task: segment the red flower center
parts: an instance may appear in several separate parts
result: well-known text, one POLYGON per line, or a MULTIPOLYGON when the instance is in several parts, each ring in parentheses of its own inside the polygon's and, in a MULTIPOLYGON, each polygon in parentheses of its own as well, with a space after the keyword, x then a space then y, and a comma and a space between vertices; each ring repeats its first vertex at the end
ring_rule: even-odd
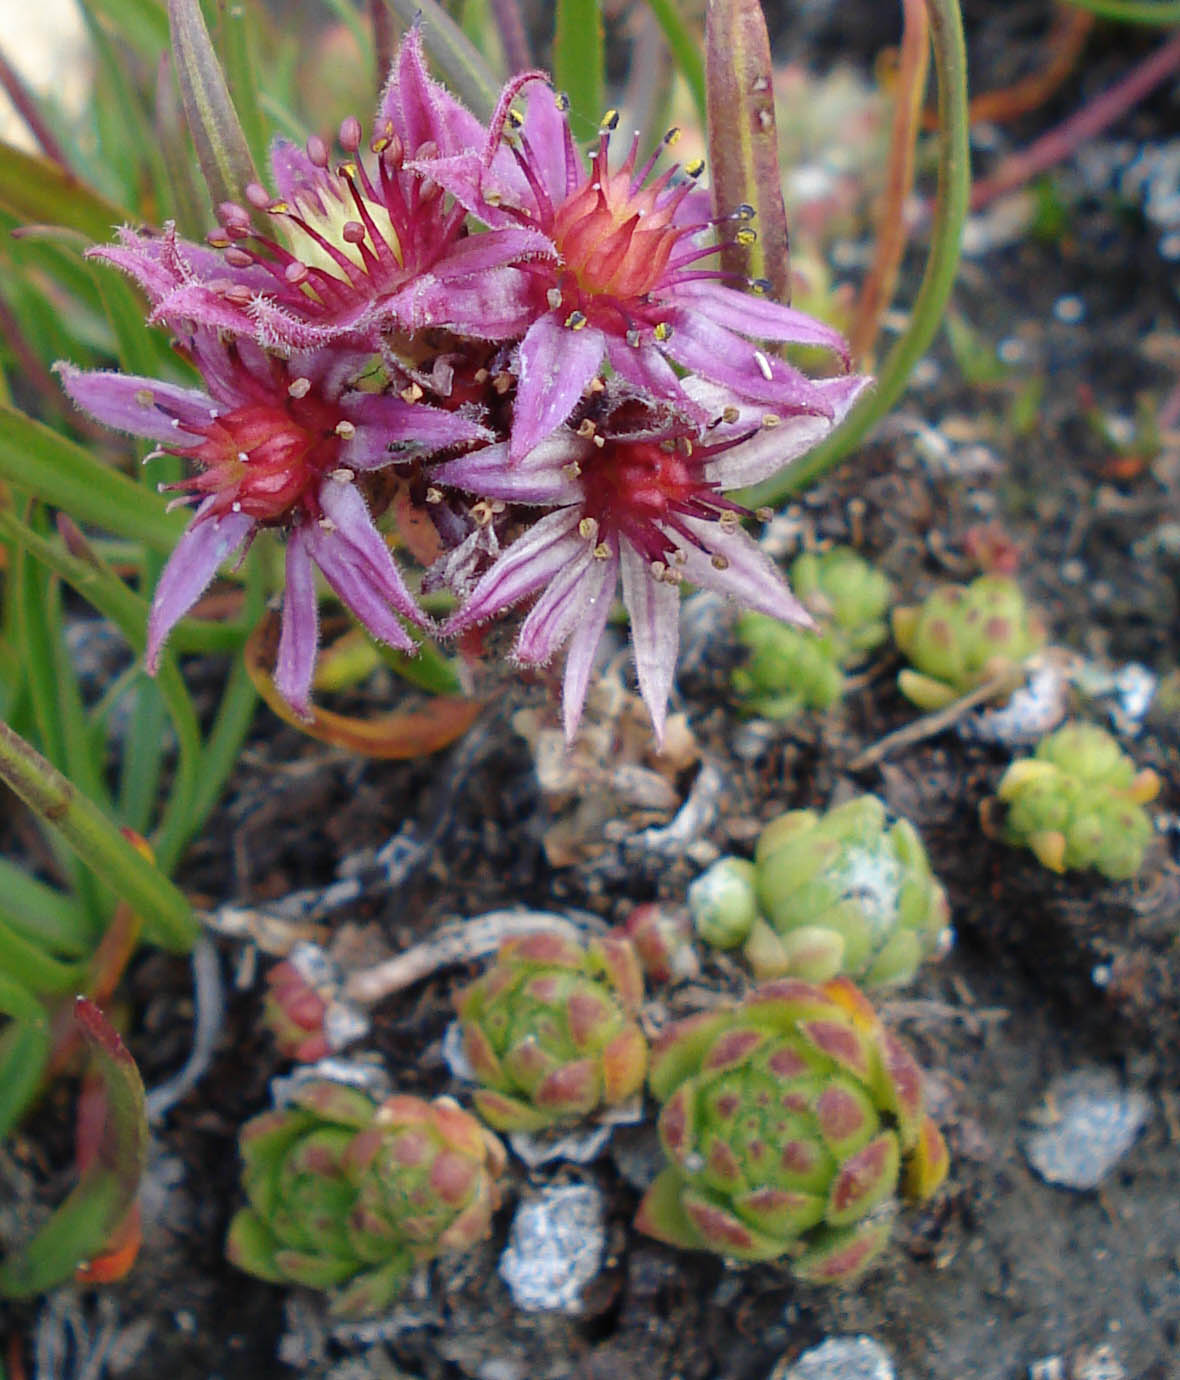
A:
POLYGON ((243 513, 266 525, 288 520, 295 508, 301 505, 311 517, 319 516, 316 495, 323 476, 336 466, 341 445, 351 423, 338 421, 338 411, 316 396, 292 397, 287 405, 249 403, 217 418, 205 429, 205 439, 198 445, 179 452, 201 466, 203 472, 175 486, 202 495, 216 495, 216 513, 243 513))
POLYGON ((695 448, 686 437, 673 441, 607 441, 581 462, 580 482, 584 492, 584 514, 595 523, 595 534, 604 538, 623 537, 650 562, 667 564, 678 543, 669 535, 675 531, 690 545, 700 545, 697 537, 683 521, 684 516, 734 522, 743 510, 723 497, 704 473, 704 460, 715 451, 710 448, 695 448))
POLYGON ((613 174, 608 171, 605 147, 593 159, 592 177, 555 209, 552 235, 567 272, 575 282, 580 301, 571 305, 586 306, 586 297, 606 296, 623 300, 643 297, 658 286, 682 231, 672 224, 676 201, 661 197, 667 183, 664 178, 647 187, 633 184, 633 158, 613 174))

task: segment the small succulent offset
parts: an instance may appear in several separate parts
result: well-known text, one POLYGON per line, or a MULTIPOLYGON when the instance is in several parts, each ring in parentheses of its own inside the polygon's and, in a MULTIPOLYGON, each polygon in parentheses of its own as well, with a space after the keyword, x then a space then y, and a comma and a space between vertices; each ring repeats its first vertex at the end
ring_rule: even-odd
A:
POLYGON ((1145 805, 1156 797, 1161 783, 1151 769, 1139 770, 1114 737, 1096 725, 1072 721, 1042 740, 1032 758, 1018 759, 1008 767, 996 793, 1006 807, 1002 830, 1009 843, 1030 848, 1042 865, 1058 873, 1073 869, 1093 868, 1112 880, 1126 880, 1138 874, 1154 829, 1145 805))
POLYGON ((636 1019, 643 996, 643 973, 629 941, 610 935, 592 940, 587 948, 547 931, 504 941, 491 968, 456 997, 466 1057, 481 1085, 474 1098, 479 1115, 498 1131, 534 1132, 588 1115, 601 1105, 616 1106, 641 1089, 647 1066, 647 1043, 636 1019))
POLYGON ((705 942, 718 949, 734 949, 746 940, 758 918, 755 867, 748 860, 727 856, 716 861, 690 885, 688 893, 688 905, 697 932, 705 942))
POLYGON ((242 1129, 243 1184, 250 1204, 233 1218, 226 1247, 231 1262, 264 1280, 332 1291, 332 1311, 341 1316, 363 1316, 387 1307, 415 1266, 445 1253, 464 1251, 485 1237, 499 1200, 496 1182, 507 1160, 502 1144, 475 1119, 447 1097, 428 1102, 415 1096, 394 1093, 378 1106, 364 1093, 324 1080, 301 1087, 289 1106, 251 1119, 242 1129))
POLYGON ((1046 631, 1037 613, 1029 607, 1017 582, 1003 575, 983 575, 967 586, 944 585, 934 590, 921 606, 899 607, 893 610, 893 633, 900 650, 914 665, 899 672, 898 687, 909 700, 923 710, 936 711, 987 682, 1014 672, 1046 643, 1046 631))
POLYGON ((735 624, 737 639, 748 650, 747 660, 733 672, 732 687, 749 712, 770 719, 786 719, 805 709, 826 710, 844 695, 844 668, 854 664, 888 638, 885 616, 892 590, 887 578, 850 547, 834 547, 822 553, 804 552, 793 562, 790 573, 791 586, 806 609, 817 620, 818 630, 812 633, 753 612, 744 613, 735 624))
POLYGON ((665 1029, 653 1048, 650 1086, 660 1103, 659 1135, 670 1164, 659 1174, 640 1206, 635 1226, 667 1244, 752 1261, 786 1259, 797 1277, 814 1283, 843 1283, 861 1274, 887 1241, 899 1194, 919 1201, 931 1196, 946 1174, 948 1159, 942 1136, 925 1110, 921 1072, 905 1047, 882 1025, 869 1001, 845 978, 818 986, 790 978, 763 985, 736 1007, 690 1017, 665 1029))
POLYGON ((744 954, 758 978, 791 975, 818 982, 843 974, 868 987, 907 982, 921 962, 945 947, 949 940, 948 907, 943 889, 932 873, 922 842, 912 825, 902 818, 891 823, 884 805, 876 796, 864 795, 820 814, 812 810, 791 811, 768 823, 755 849, 755 885, 761 914, 745 943, 744 954))

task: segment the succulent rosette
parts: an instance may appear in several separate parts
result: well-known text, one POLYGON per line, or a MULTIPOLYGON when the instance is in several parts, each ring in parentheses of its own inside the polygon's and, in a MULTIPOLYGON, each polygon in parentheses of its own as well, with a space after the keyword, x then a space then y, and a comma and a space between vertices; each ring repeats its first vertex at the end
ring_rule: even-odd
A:
POLYGON ((1001 781, 996 794, 1006 807, 1002 831, 1009 842, 1029 848, 1046 868, 1061 873, 1071 869, 1093 868, 1112 880, 1126 880, 1139 873, 1154 827, 1145 806, 1160 791, 1159 777, 1149 769, 1140 770, 1109 733, 1094 724, 1070 722, 1041 741, 1032 757, 1012 762, 1001 781))
POLYGON ((795 628, 755 612, 744 613, 735 624, 736 637, 747 658, 732 674, 732 686, 746 711, 769 719, 786 719, 805 709, 824 710, 837 703, 844 693, 844 666, 853 664, 886 639, 888 630, 884 617, 892 590, 886 577, 850 547, 834 547, 822 553, 804 552, 791 564, 790 579, 794 593, 817 622, 814 632, 795 628))
POLYGON ((811 810, 790 811, 767 824, 755 849, 755 884, 761 914, 746 939, 744 954, 758 977, 793 975, 817 982, 842 974, 870 987, 909 981, 920 962, 941 950, 949 941, 948 908, 943 889, 932 873, 924 847, 914 827, 904 819, 891 820, 879 798, 866 794, 820 814, 811 810))
POLYGON ((1046 630, 1038 615, 1028 605, 1018 583, 1005 575, 983 575, 967 586, 943 585, 932 592, 921 606, 894 608, 892 629, 899 648, 914 665, 899 672, 898 685, 903 694, 922 710, 937 710, 988 681, 1015 671, 1046 643, 1046 630))
POLYGON ((416 1265, 446 1253, 465 1251, 488 1235, 498 1196, 496 1181, 506 1164, 503 1145, 476 1120, 446 1097, 431 1101, 396 1093, 378 1105, 363 1093, 323 1080, 303 1086, 287 1107, 251 1119, 240 1132, 243 1182, 249 1205, 233 1217, 226 1250, 231 1262, 262 1279, 332 1291, 332 1311, 347 1316, 369 1315, 388 1306, 416 1265))
POLYGON ((491 968, 456 997, 464 1051, 481 1086, 474 1096, 478 1113, 496 1130, 533 1132, 584 1117, 599 1107, 621 1104, 642 1088, 647 1064, 647 1042, 636 1020, 643 993, 643 976, 635 952, 628 940, 613 936, 594 939, 586 948, 556 934, 540 932, 504 942, 491 968))
POLYGON ((785 978, 762 986, 738 1006, 690 1017, 667 1028, 653 1046, 650 1087, 662 1105, 658 1133, 669 1162, 641 1202, 636 1227, 671 1245, 752 1261, 786 1260, 797 1277, 813 1283, 842 1283, 861 1274, 888 1240, 899 1197, 924 1201, 945 1177, 948 1161, 942 1136, 925 1110, 922 1076, 909 1051, 880 1021, 868 1000, 845 978, 818 985, 785 978))

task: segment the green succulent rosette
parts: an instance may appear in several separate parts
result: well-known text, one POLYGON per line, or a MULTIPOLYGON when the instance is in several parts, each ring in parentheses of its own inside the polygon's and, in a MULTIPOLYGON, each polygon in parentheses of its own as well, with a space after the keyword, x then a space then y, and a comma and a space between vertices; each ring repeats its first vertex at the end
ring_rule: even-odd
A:
POLYGON ((661 1104, 659 1136, 669 1163, 646 1193, 635 1222, 639 1230, 669 1244, 749 1261, 786 1260, 799 1278, 814 1283, 843 1283, 861 1274, 888 1240, 899 1196, 923 1201, 944 1179, 949 1161, 941 1134, 925 1110, 921 1073, 905 1046, 883 1027, 869 1001, 845 978, 819 985, 784 978, 760 987, 738 1006, 689 1018, 667 1028, 653 1046, 649 1086, 661 1104))
POLYGON ((1158 794, 1160 780, 1151 769, 1139 770, 1112 735, 1094 724, 1078 722, 1066 724, 1040 742, 1032 758, 1019 759, 1009 766, 996 792, 1004 806, 1003 835, 1011 843, 1029 848, 1044 866, 1056 872, 1092 868, 1114 881, 1130 879, 1140 871, 1154 828, 1145 805, 1158 794))
POLYGON ((499 1197, 496 1182, 507 1160, 501 1143, 474 1118, 447 1097, 431 1101, 398 1093, 377 1104, 363 1093, 326 1080, 299 1089, 290 1105, 248 1121, 239 1135, 247 1206, 236 1214, 229 1229, 226 1254, 236 1266, 264 1280, 332 1291, 332 1311, 341 1316, 365 1316, 388 1307, 416 1265, 445 1253, 464 1251, 488 1235, 499 1197))
POLYGON ((801 630, 759 613, 744 613, 735 624, 736 638, 746 651, 746 659, 732 674, 732 687, 748 712, 769 719, 786 719, 806 709, 823 711, 837 702, 844 694, 845 669, 884 641, 888 632, 884 618, 892 591, 888 579, 849 547, 836 547, 822 553, 804 553, 795 560, 790 571, 791 588, 817 620, 818 631, 801 630))
POLYGON ((647 1065, 647 1043, 636 1019, 643 997, 643 975, 631 942, 613 935, 595 939, 585 948, 554 933, 540 932, 505 941, 491 968, 456 997, 466 1057, 482 1087, 473 1095, 479 1115, 497 1130, 531 1132, 583 1118, 602 1105, 612 1106, 626 1101, 642 1087, 647 1065))
POLYGON ((744 955, 758 978, 791 975, 818 982, 843 974, 870 988, 909 981, 920 963, 944 947, 949 937, 949 912, 945 894, 931 870, 921 839, 908 820, 891 820, 882 801, 867 794, 822 813, 811 810, 791 811, 769 822, 755 848, 755 884, 760 912, 745 942, 744 955))
POLYGON ((909 700, 923 710, 936 711, 991 680, 1014 671, 1046 643, 1046 631, 1038 615, 1029 607, 1017 581, 1002 575, 984 575, 966 586, 948 584, 935 589, 921 606, 894 608, 893 629, 896 644, 913 665, 898 674, 898 687, 909 700))

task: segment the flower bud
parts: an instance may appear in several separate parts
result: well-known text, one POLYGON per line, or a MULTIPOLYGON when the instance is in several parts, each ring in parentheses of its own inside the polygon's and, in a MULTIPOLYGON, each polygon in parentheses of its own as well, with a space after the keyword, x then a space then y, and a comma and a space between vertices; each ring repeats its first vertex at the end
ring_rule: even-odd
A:
POLYGON ((750 933, 759 912, 754 886, 755 870, 752 863, 735 857, 724 857, 716 862, 692 883, 688 891, 688 905, 697 931, 703 940, 716 948, 729 949, 741 944, 750 933))

